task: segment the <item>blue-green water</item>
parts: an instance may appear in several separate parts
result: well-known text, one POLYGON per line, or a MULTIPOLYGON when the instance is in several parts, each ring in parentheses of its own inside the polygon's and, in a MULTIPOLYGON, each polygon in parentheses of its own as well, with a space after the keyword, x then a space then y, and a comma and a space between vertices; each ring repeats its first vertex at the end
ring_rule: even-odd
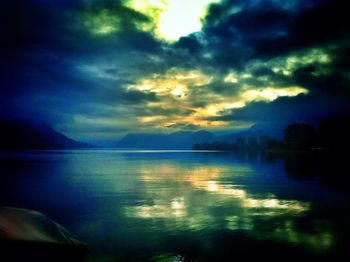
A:
POLYGON ((72 150, 68 151, 38 151, 4 152, 0 153, 0 205, 35 209, 48 215, 65 226, 89 244, 90 250, 86 261, 219 261, 225 258, 260 256, 288 256, 301 254, 313 258, 333 258, 340 254, 344 255, 349 225, 347 194, 328 187, 320 182, 317 170, 297 168, 293 173, 283 159, 270 159, 257 155, 236 155, 231 153, 209 152, 175 151, 72 150))

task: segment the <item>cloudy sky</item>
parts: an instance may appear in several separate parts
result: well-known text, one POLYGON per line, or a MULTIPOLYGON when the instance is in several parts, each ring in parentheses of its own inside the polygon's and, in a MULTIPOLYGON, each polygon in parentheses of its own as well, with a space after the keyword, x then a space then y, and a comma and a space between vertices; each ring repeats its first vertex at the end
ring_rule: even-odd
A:
POLYGON ((248 128, 257 123, 271 123, 281 121, 306 121, 316 123, 320 118, 349 109, 350 91, 350 37, 349 16, 345 1, 331 0, 115 0, 13 0, 0 3, 1 41, 1 57, 0 118, 12 118, 43 122, 72 137, 84 141, 112 141, 130 132, 173 132, 181 130, 199 130, 204 129, 218 132, 248 128))

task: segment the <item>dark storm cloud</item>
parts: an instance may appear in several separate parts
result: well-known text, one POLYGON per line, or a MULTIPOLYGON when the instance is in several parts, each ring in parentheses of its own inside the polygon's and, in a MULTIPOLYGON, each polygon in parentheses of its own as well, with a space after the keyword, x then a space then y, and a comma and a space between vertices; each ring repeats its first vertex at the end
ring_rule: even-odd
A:
POLYGON ((332 43, 349 37, 350 30, 348 26, 349 20, 345 1, 335 0, 322 0, 318 1, 303 1, 304 5, 299 1, 295 1, 294 6, 285 4, 292 1, 226 1, 221 4, 212 5, 206 18, 205 23, 205 33, 215 38, 218 43, 226 43, 226 47, 222 51, 229 51, 232 44, 237 43, 251 50, 254 55, 263 57, 275 55, 280 55, 298 49, 304 49, 305 47, 316 46, 332 43))
MULTIPOLYGON (((1 44, 9 54, 12 52, 18 54, 18 50, 39 49, 48 49, 52 51, 75 54, 77 53, 88 55, 90 51, 95 54, 100 52, 104 52, 112 47, 117 48, 129 48, 130 43, 133 49, 149 52, 158 50, 159 44, 152 36, 137 29, 136 24, 143 21, 147 22, 148 18, 143 15, 123 6, 121 1, 103 0, 105 1, 85 1, 81 0, 65 1, 53 1, 47 2, 39 0, 15 0, 6 4, 2 4, 2 11, 1 22, 4 32, 2 35, 3 40, 1 44), (104 22, 103 19, 116 18, 118 18, 118 37, 114 34, 97 37, 92 32, 99 24, 104 22), (97 16, 103 16, 99 19, 93 19, 97 16)), ((117 22, 112 20, 111 23, 117 22)))
POLYGON ((178 130, 178 129, 190 131, 197 130, 201 128, 200 126, 189 124, 174 124, 166 126, 171 129, 175 129, 178 130))
MULTIPOLYGON (((261 121, 265 116, 269 116, 273 119, 318 119, 323 115, 350 109, 346 105, 350 96, 349 89, 349 54, 350 38, 349 19, 345 1, 232 1, 228 0, 211 6, 205 20, 203 33, 207 42, 205 46, 207 52, 211 54, 208 61, 227 73, 230 68, 240 72, 248 72, 253 76, 240 81, 238 86, 245 84, 250 86, 261 87, 271 84, 278 86, 301 86, 306 88, 311 92, 308 96, 281 98, 271 103, 257 102, 240 109, 234 109, 231 114, 223 115, 211 119, 228 121, 243 120, 261 121), (328 57, 329 61, 324 63, 311 54, 316 50, 328 57), (280 67, 288 69, 288 73, 275 72, 271 69, 280 67), (289 64, 288 57, 295 56, 295 65, 289 64)), ((222 85, 213 85, 213 91, 227 95, 230 91, 222 85)))
MULTIPOLYGON (((147 22, 147 17, 123 6, 121 1, 53 1, 47 2, 39 0, 15 0, 1 5, 1 25, 2 31, 1 36, 2 40, 1 43, 2 55, 8 58, 8 62, 15 63, 16 68, 20 62, 25 63, 29 60, 21 61, 21 56, 23 52, 53 52, 59 56, 63 56, 70 55, 74 57, 101 54, 106 54, 106 52, 117 49, 120 51, 130 50, 144 52, 155 52, 159 51, 159 42, 155 40, 152 35, 139 30, 136 25, 141 21, 147 22), (118 24, 116 25, 118 30, 114 34, 102 35, 96 36, 93 31, 99 24, 104 22, 103 19, 112 19, 118 17, 118 24), (96 20, 95 16, 108 16, 96 20)), ((117 21, 111 20, 111 24, 117 21)))
POLYGON ((194 54, 198 53, 201 49, 202 47, 200 43, 196 38, 194 35, 180 38, 174 46, 180 49, 184 49, 187 50, 190 54, 194 54))
MULTIPOLYGON (((1 117, 19 117, 38 118, 57 126, 65 126, 64 130, 79 130, 85 134, 90 130, 95 132, 123 132, 128 129, 139 128, 135 122, 139 117, 148 116, 172 117, 177 116, 185 118, 208 106, 223 102, 229 104, 238 100, 243 91, 271 88, 300 87, 309 90, 309 94, 304 96, 281 98, 267 102, 248 101, 245 107, 238 109, 224 108, 218 116, 211 117, 211 121, 263 121, 267 115, 272 119, 297 119, 301 116, 306 119, 315 119, 332 112, 347 110, 346 103, 349 97, 350 65, 350 32, 347 10, 345 1, 332 0, 224 0, 210 6, 207 16, 203 18, 203 30, 180 38, 175 43, 169 43, 156 37, 153 30, 154 25, 151 17, 126 7, 123 1, 105 0, 99 1, 91 0, 55 1, 33 0, 15 0, 1 3, 0 13, 1 35, 1 48, 0 75, 2 80, 0 101, 1 117), (186 72, 196 71, 198 75, 210 76, 213 80, 204 84, 186 82, 188 92, 181 98, 135 88, 145 79, 157 80, 166 87, 173 73, 187 78, 186 72), (231 80, 227 78, 232 73, 231 80)), ((198 128, 192 123, 174 122, 167 127, 172 130, 198 128)))
POLYGON ((326 116, 334 114, 338 114, 345 111, 349 111, 350 109, 347 98, 337 99, 330 97, 324 97, 322 98, 308 95, 301 95, 292 98, 288 97, 280 98, 270 103, 262 102, 256 102, 251 104, 244 108, 234 110, 230 113, 219 117, 215 117, 210 120, 220 121, 238 121, 242 120, 247 121, 256 121, 283 122, 287 123, 297 121, 304 121, 319 124, 319 121, 326 116))
POLYGON ((159 101, 155 93, 146 93, 135 90, 132 90, 124 91, 119 88, 113 88, 113 89, 105 91, 104 92, 102 99, 100 99, 101 104, 102 102, 108 104, 110 103, 115 104, 122 104, 126 105, 139 104, 146 102, 154 102, 159 101))
MULTIPOLYGON (((244 81, 248 84, 258 86, 262 84, 256 77, 264 75, 268 76, 281 86, 288 84, 300 85, 312 89, 316 92, 331 92, 346 91, 350 79, 343 75, 344 71, 349 69, 346 65, 348 60, 346 56, 349 44, 349 21, 344 1, 323 1, 225 1, 221 3, 212 5, 205 20, 204 32, 206 43, 207 52, 211 54, 208 63, 216 66, 226 73, 229 68, 243 70, 252 59, 256 59, 256 64, 268 61, 279 56, 286 56, 301 51, 313 48, 318 48, 326 50, 334 61, 329 65, 330 71, 327 76, 316 76, 315 71, 318 65, 314 64, 301 65, 288 77, 272 72, 271 64, 249 72, 255 77, 244 81)), ((226 90, 222 87, 216 87, 217 91, 226 90)))
MULTIPOLYGON (((110 81, 102 80, 98 81, 95 77, 78 72, 77 67, 102 56, 104 61, 123 61, 129 52, 138 57, 142 57, 142 53, 150 54, 158 51, 161 44, 150 34, 139 30, 136 25, 141 21, 147 22, 147 17, 123 6, 121 1, 67 1, 15 0, 7 3, 1 3, 1 73, 1 103, 2 115, 7 115, 9 111, 22 117, 27 113, 37 117, 42 114, 38 111, 45 111, 48 115, 53 106, 59 113, 60 108, 69 109, 80 108, 79 104, 97 100, 102 103, 113 99, 122 103, 137 103, 156 100, 154 94, 146 94, 135 91, 125 91, 120 88, 128 79, 113 84, 113 88, 109 89, 110 81), (112 34, 106 35, 97 35, 91 32, 97 22, 93 18, 106 11, 111 18, 118 17, 118 30, 112 34), (35 106, 37 99, 55 101, 52 105, 45 109, 35 106), (93 21, 89 23, 89 19, 93 21)), ((111 75, 115 73, 106 72, 111 75)))
POLYGON ((173 115, 180 116, 185 116, 191 113, 193 113, 193 110, 184 108, 176 107, 167 108, 161 107, 150 107, 146 108, 143 108, 141 112, 139 112, 139 115, 142 116, 155 116, 153 115, 162 116, 169 116, 173 115))

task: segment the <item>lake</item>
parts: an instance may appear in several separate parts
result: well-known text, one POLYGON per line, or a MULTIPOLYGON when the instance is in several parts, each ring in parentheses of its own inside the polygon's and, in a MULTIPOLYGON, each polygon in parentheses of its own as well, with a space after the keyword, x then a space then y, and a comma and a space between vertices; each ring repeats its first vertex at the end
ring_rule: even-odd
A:
POLYGON ((123 150, 52 150, 46 151, 0 152, 0 205, 34 209, 40 211, 60 223, 89 244, 90 250, 86 261, 214 261, 257 258, 283 259, 294 258, 322 259, 331 261, 347 255, 347 242, 350 231, 348 203, 349 196, 346 190, 328 184, 320 173, 325 170, 337 170, 333 176, 340 172, 337 168, 317 168, 318 164, 310 165, 306 157, 286 158, 268 157, 257 154, 238 154, 218 152, 123 150))

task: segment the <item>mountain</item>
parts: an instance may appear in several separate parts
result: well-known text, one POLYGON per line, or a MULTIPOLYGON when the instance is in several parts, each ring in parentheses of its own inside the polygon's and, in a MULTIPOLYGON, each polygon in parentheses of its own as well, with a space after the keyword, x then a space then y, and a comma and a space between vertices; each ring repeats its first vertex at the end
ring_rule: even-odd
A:
POLYGON ((217 140, 223 142, 231 143, 235 142, 237 138, 259 137, 260 136, 268 136, 268 137, 280 140, 283 139, 283 132, 287 124, 284 122, 262 122, 264 123, 259 123, 254 125, 248 129, 240 131, 232 132, 231 134, 220 136, 217 137, 217 140))
POLYGON ((216 140, 217 138, 213 133, 203 130, 196 132, 190 135, 190 139, 196 144, 200 144, 206 142, 211 142, 216 140))
POLYGON ((245 138, 252 137, 266 136, 278 139, 282 137, 285 124, 283 123, 273 123, 267 122, 253 125, 251 128, 244 130, 237 131, 224 135, 216 135, 208 131, 202 130, 195 132, 181 131, 169 134, 145 133, 129 133, 119 141, 116 145, 117 148, 147 149, 191 149, 194 144, 200 144, 217 141, 221 142, 232 143, 236 142, 236 138, 243 137, 245 138))
POLYGON ((121 148, 126 148, 159 149, 191 149, 193 145, 198 143, 201 144, 207 142, 212 142, 216 140, 216 136, 214 134, 207 131, 202 130, 195 132, 190 132, 182 131, 169 134, 144 134, 140 133, 136 134, 131 133, 122 138, 116 145, 116 147, 121 148))
POLYGON ((16 121, 0 120, 0 149, 67 149, 90 148, 95 147, 86 143, 78 142, 69 138, 64 135, 57 132, 50 127, 42 124, 37 124, 21 121, 16 121))

